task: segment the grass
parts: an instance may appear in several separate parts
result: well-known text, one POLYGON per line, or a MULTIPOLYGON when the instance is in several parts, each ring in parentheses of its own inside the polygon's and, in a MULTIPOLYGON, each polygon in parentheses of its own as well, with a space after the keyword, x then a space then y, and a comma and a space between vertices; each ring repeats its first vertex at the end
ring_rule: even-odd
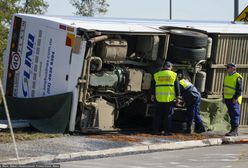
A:
MULTIPOLYGON (((23 141, 34 140, 48 138, 52 138, 61 137, 64 135, 62 134, 51 134, 38 132, 38 131, 31 128, 27 128, 23 129, 15 129, 14 132, 15 137, 16 141, 23 141)), ((9 130, 4 130, 0 131, 0 143, 8 143, 12 142, 12 140, 11 135, 9 130)))

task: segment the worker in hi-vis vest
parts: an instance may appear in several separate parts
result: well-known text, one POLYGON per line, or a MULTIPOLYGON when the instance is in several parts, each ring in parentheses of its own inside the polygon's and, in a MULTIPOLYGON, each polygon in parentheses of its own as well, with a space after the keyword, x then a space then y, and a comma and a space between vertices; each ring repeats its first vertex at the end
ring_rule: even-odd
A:
POLYGON ((236 72, 236 65, 232 63, 230 63, 226 65, 228 75, 225 76, 224 80, 223 91, 223 95, 225 103, 228 109, 228 113, 230 117, 230 120, 231 128, 230 132, 226 133, 226 136, 237 136, 238 134, 238 129, 240 118, 240 106, 242 98, 241 94, 242 92, 242 78, 243 78, 240 74, 236 72))
POLYGON ((172 121, 173 107, 173 103, 176 98, 177 102, 179 100, 178 98, 180 94, 179 91, 179 83, 177 78, 177 74, 171 70, 173 66, 173 63, 166 61, 164 67, 161 71, 155 73, 153 77, 154 77, 155 87, 154 92, 155 90, 155 100, 153 95, 152 97, 152 101, 154 99, 156 103, 156 112, 154 113, 153 120, 153 134, 160 134, 160 129, 163 125, 164 129, 164 135, 168 136, 173 134, 172 133, 172 121))
POLYGON ((179 72, 177 72, 180 86, 180 92, 186 107, 187 111, 187 118, 186 120, 187 124, 187 128, 185 133, 192 133, 191 127, 192 125, 193 120, 195 124, 194 130, 196 133, 200 133, 205 132, 205 128, 202 121, 200 114, 200 109, 201 95, 200 93, 195 86, 184 77, 183 73, 179 72))

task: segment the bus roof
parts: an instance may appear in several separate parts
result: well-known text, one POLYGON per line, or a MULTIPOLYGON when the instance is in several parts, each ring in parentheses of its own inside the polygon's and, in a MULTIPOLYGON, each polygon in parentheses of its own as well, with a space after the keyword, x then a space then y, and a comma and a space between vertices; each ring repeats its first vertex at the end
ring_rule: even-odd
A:
POLYGON ((163 26, 166 27, 173 27, 188 28, 197 29, 211 33, 235 34, 248 34, 248 24, 237 22, 228 22, 206 21, 187 21, 173 20, 151 19, 137 19, 119 18, 97 17, 93 17, 71 16, 54 16, 42 15, 20 14, 16 14, 16 16, 27 17, 38 18, 44 20, 56 22, 61 24, 65 24, 76 28, 80 28, 88 30, 110 31, 127 32, 146 32, 157 33, 161 33, 165 30, 158 29, 163 26))

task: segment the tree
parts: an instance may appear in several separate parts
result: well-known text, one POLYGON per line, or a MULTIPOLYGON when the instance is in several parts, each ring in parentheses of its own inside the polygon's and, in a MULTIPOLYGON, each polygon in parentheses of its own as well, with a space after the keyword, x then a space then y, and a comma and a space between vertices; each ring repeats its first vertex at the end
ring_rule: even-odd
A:
POLYGON ((19 7, 19 12, 23 13, 38 14, 43 14, 47 11, 46 10, 48 7, 49 6, 48 3, 43 0, 24 0, 23 5, 21 5, 25 7, 23 9, 21 6, 21 10, 19 7))
POLYGON ((16 12, 15 8, 16 6, 17 0, 1 0, 0 3, 0 22, 1 26, 7 24, 5 23, 9 23, 11 19, 12 14, 16 12))
POLYGON ((73 6, 76 7, 77 10, 76 15, 84 16, 88 16, 103 15, 107 12, 107 8, 109 7, 109 4, 107 4, 106 0, 72 0, 70 1, 73 6))
POLYGON ((20 13, 39 14, 43 14, 45 13, 47 8, 48 8, 48 3, 43 0, 1 0, 0 3, 0 59, 2 58, 3 52, 4 51, 6 47, 8 31, 12 16, 15 13, 20 13))

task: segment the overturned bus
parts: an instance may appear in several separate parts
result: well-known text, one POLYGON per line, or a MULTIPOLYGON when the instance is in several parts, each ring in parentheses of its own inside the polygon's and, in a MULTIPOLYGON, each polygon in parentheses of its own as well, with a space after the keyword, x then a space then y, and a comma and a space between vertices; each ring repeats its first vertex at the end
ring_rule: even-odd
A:
MULTIPOLYGON (((222 98, 222 83, 225 73, 225 63, 234 62, 239 66, 241 75, 246 79, 248 67, 248 25, 233 23, 183 22, 155 20, 142 20, 103 18, 49 16, 22 14, 15 14, 12 19, 7 48, 4 58, 4 73, 3 78, 4 88, 9 108, 13 119, 28 119, 32 125, 45 132, 63 132, 67 130, 73 132, 78 130, 83 132, 112 130, 149 125, 152 114, 154 110, 154 106, 150 99, 151 94, 153 73, 161 69, 166 60, 173 62, 175 70, 182 70, 190 81, 191 80, 206 99, 222 98)), ((241 125, 248 125, 248 115, 244 113, 247 109, 247 90, 244 86, 243 103, 241 107, 241 125)))

